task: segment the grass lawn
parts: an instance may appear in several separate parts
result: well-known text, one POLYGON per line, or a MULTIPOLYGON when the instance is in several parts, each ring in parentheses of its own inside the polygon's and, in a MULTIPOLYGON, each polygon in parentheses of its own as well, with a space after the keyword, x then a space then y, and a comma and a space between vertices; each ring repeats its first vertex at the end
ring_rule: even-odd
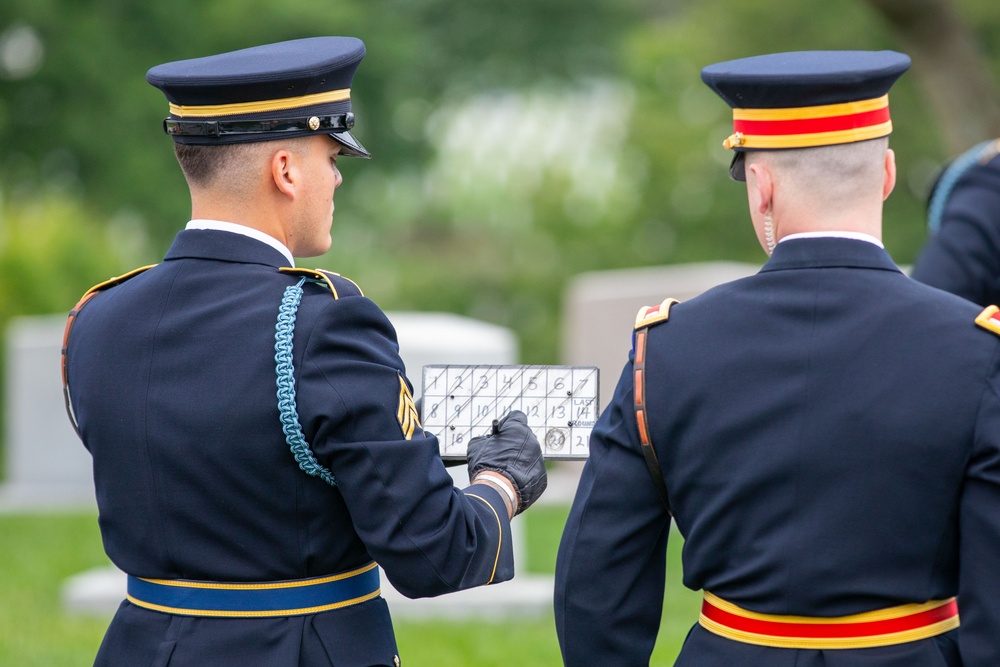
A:
POLYGON ((67 667, 91 665, 109 619, 69 616, 60 609, 60 591, 62 582, 68 577, 90 568, 108 564, 101 543, 95 514, 75 515, 0 515, 0 614, 0 664, 21 667, 67 667))
MULTIPOLYGON (((0 516, 0 638, 0 664, 21 667, 71 667, 91 665, 109 619, 68 615, 61 609, 59 596, 63 580, 86 569, 107 564, 100 541, 95 514, 27 514, 0 516)), ((561 663, 552 614, 540 617, 499 623, 396 620, 395 625, 401 657, 406 667, 443 667, 524 665, 530 667, 558 667, 561 663)), ((665 618, 651 664, 659 667, 672 665, 684 637, 697 616, 701 596, 683 588, 680 583, 680 537, 674 532, 668 560, 665 618)), ((527 536, 528 570, 539 573, 553 572, 556 549, 568 510, 564 507, 537 506, 524 516, 527 536)))

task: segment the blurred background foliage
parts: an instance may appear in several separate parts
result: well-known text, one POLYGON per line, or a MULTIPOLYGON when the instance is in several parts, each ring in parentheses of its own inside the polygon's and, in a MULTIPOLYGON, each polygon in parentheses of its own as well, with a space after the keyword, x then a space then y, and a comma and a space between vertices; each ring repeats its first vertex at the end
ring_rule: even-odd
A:
MULTIPOLYGON (((808 49, 904 49, 899 30, 878 11, 892 0, 362 0, 300 0, 290 3, 237 0, 146 2, 139 0, 5 0, 0 12, 0 316, 67 311, 90 284, 136 266, 157 261, 190 214, 186 189, 161 126, 167 103, 143 78, 152 65, 280 40, 327 34, 356 34, 369 46, 352 89, 359 137, 376 157, 372 161, 342 160, 345 183, 338 192, 333 249, 325 256, 300 261, 353 277, 385 310, 446 310, 509 326, 519 334, 523 362, 558 363, 562 293, 570 277, 584 271, 720 259, 763 263, 746 214, 745 190, 726 178, 729 155, 720 147, 731 128, 729 109, 700 82, 699 69, 712 62, 772 51, 808 49)), ((886 209, 886 246, 900 264, 912 263, 925 238, 924 197, 938 164, 969 146, 947 144, 931 105, 913 72, 899 82, 891 94, 900 182, 886 209)), ((1000 64, 1000 4, 992 0, 914 0, 902 13, 953 5, 991 76, 1000 64)), ((914 72, 927 65, 914 54, 914 72)))

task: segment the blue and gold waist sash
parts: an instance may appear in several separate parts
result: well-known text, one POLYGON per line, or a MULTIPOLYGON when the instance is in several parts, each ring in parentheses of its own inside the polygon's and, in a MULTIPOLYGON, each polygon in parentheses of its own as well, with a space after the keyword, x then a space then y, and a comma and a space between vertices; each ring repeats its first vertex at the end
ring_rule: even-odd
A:
POLYGON ((352 606, 380 596, 380 582, 377 564, 372 562, 360 568, 339 574, 306 579, 272 582, 229 583, 199 581, 150 579, 128 575, 127 598, 131 603, 144 608, 171 614, 208 617, 273 617, 312 614, 352 606))

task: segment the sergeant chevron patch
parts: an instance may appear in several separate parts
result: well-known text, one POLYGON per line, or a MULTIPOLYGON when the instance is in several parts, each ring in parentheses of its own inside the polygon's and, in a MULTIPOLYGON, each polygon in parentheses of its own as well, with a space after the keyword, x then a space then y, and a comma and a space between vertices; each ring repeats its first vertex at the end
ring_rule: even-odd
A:
POLYGON ((410 391, 408 386, 402 376, 399 376, 400 386, 399 403, 397 413, 397 419, 401 427, 404 436, 406 440, 412 439, 415 429, 420 427, 419 416, 410 391))
POLYGON ((994 305, 991 305, 984 309, 975 319, 975 323, 981 327, 994 333, 1000 336, 1000 308, 994 305))

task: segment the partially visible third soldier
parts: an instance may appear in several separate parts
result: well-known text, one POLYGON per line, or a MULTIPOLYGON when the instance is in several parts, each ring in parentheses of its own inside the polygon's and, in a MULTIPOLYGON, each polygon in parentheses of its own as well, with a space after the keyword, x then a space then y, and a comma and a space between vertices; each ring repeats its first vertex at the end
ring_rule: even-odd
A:
POLYGON ((295 267, 294 257, 318 256, 330 248, 335 191, 342 181, 339 159, 370 156, 352 134, 351 84, 365 51, 360 39, 321 36, 155 66, 146 78, 168 98, 171 112, 164 123, 191 191, 193 215, 160 264, 92 288, 71 315, 64 369, 68 404, 93 463, 103 542, 110 559, 128 574, 128 595, 110 624, 95 664, 112 666, 353 667, 400 664, 389 612, 380 592, 379 567, 398 590, 411 597, 433 596, 510 579, 514 573, 509 520, 540 496, 546 480, 540 448, 521 413, 510 413, 493 436, 473 439, 469 449, 471 486, 458 490, 444 467, 435 437, 422 432, 390 321, 356 284, 334 273, 295 267))
POLYGON ((555 615, 562 654, 568 667, 647 665, 660 623, 666 550, 671 516, 684 538, 684 585, 704 592, 702 612, 677 657, 677 667, 997 667, 1000 657, 1000 316, 903 275, 882 246, 882 208, 896 181, 887 92, 911 61, 900 53, 884 52, 781 52, 706 66, 701 78, 733 108, 735 131, 724 144, 736 152, 730 175, 745 182, 753 228, 769 259, 758 274, 713 289, 685 303, 666 302, 638 313, 633 349, 615 393, 593 432, 589 458, 561 541, 556 570, 555 615))
POLYGON ((968 299, 982 306, 1000 305, 1000 139, 994 139, 975 146, 950 162, 937 181, 928 203, 928 228, 930 235, 913 268, 912 278, 968 299))

